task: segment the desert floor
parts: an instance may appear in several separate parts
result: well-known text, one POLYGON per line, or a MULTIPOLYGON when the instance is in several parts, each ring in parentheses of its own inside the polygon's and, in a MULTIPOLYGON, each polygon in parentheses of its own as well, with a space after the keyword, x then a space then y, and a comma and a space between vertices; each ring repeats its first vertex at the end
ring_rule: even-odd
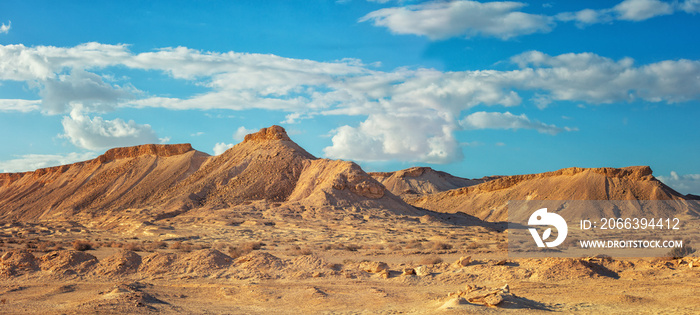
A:
POLYGON ((636 258, 627 259, 581 258, 508 259, 505 250, 506 234, 497 225, 483 224, 476 226, 442 215, 415 217, 361 212, 325 217, 318 214, 309 218, 253 211, 245 213, 239 210, 200 211, 156 221, 114 218, 114 222, 96 222, 93 227, 67 221, 27 223, 8 223, 0 226, 3 254, 0 258, 0 313, 205 313, 288 314, 311 313, 369 314, 534 313, 659 313, 700 314, 699 289, 700 259, 691 256, 682 259, 636 258))

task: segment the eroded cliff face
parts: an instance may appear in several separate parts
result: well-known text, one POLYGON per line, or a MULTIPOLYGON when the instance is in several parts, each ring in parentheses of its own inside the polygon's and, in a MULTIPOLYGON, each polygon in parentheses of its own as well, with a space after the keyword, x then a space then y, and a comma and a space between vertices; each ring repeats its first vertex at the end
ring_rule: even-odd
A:
POLYGON ((481 184, 428 195, 406 200, 414 206, 441 212, 463 212, 489 221, 501 221, 507 219, 507 203, 511 200, 684 200, 683 196, 653 177, 651 168, 647 166, 634 166, 621 168, 568 168, 546 173, 499 177, 481 184))
POLYGON ((191 144, 163 145, 153 144, 111 149, 93 160, 22 173, 0 174, 0 218, 40 219, 83 216, 88 217, 101 216, 127 209, 149 209, 158 218, 181 214, 195 208, 224 208, 248 204, 254 201, 263 201, 277 204, 291 201, 300 206, 323 207, 331 205, 355 207, 390 208, 399 211, 412 211, 412 207, 394 196, 386 196, 384 187, 352 162, 317 159, 291 140, 282 126, 272 126, 246 136, 245 140, 218 156, 212 156, 192 149, 191 144))
POLYGON ((598 174, 610 178, 624 179, 632 181, 643 181, 656 180, 652 175, 652 169, 648 166, 631 166, 622 168, 584 168, 574 167, 562 169, 555 171, 543 173, 522 175, 504 176, 491 180, 479 185, 468 188, 459 189, 449 192, 453 195, 462 194, 477 191, 482 191, 486 192, 504 189, 514 186, 524 181, 539 180, 563 176, 573 177, 579 174, 590 173, 598 174))
POLYGON ((250 134, 246 135, 243 142, 256 141, 279 140, 287 141, 291 141, 283 127, 275 125, 267 128, 262 128, 257 132, 250 134))
POLYGON ((470 179, 453 176, 447 173, 435 170, 429 167, 414 167, 393 172, 377 172, 369 173, 372 177, 384 185, 390 191, 394 194, 406 198, 413 198, 417 195, 421 195, 435 193, 483 183, 487 179, 470 179))
POLYGON ((134 158, 145 155, 150 155, 160 157, 167 157, 184 154, 185 153, 193 150, 191 144, 187 143, 183 144, 150 144, 128 147, 114 148, 107 151, 95 159, 103 163, 119 159, 134 158))
POLYGON ((166 157, 184 154, 193 150, 191 144, 188 143, 184 144, 175 144, 171 145, 161 144, 149 144, 130 147, 113 148, 94 159, 70 164, 38 169, 34 171, 14 173, 0 173, 0 187, 10 185, 21 178, 26 177, 45 183, 49 182, 72 168, 95 167, 105 163, 120 159, 131 159, 146 155, 158 157, 166 157))
POLYGON ((164 145, 153 144, 112 149, 92 160, 66 165, 41 169, 31 172, 7 174, 0 174, 0 218, 36 219, 43 218, 68 217, 78 213, 93 215, 130 207, 144 207, 155 203, 153 196, 186 177, 209 157, 206 153, 193 150, 190 144, 164 145))

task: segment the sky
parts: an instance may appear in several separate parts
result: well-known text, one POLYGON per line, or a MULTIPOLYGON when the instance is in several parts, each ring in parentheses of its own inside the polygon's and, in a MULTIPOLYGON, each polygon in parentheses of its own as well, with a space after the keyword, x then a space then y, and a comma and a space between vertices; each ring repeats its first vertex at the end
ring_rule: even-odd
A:
POLYGON ((0 7, 0 172, 25 171, 94 158, 110 148, 150 143, 191 143, 195 149, 215 155, 240 142, 245 134, 275 124, 285 127, 292 139, 317 157, 355 161, 367 171, 391 171, 416 166, 427 166, 467 178, 546 172, 568 167, 597 167, 652 166, 655 176, 682 193, 700 194, 700 39, 700 0, 548 1, 515 2, 372 0, 314 1, 37 1, 3 0, 0 7))

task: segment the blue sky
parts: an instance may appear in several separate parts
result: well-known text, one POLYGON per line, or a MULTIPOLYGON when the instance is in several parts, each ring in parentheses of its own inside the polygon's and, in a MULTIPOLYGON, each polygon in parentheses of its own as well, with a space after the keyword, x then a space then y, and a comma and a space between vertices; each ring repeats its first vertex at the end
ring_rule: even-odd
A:
POLYGON ((0 153, 0 172, 21 171, 93 158, 111 147, 153 143, 192 143, 195 148, 215 155, 241 140, 243 134, 275 123, 284 126, 295 141, 316 156, 356 161, 368 171, 388 171, 422 164, 463 177, 533 173, 568 167, 618 167, 650 164, 656 176, 681 192, 700 194, 700 132, 697 124, 700 111, 700 0, 664 1, 657 0, 516 2, 351 0, 343 1, 102 1, 10 1, 0 1, 0 132, 4 135, 0 153))

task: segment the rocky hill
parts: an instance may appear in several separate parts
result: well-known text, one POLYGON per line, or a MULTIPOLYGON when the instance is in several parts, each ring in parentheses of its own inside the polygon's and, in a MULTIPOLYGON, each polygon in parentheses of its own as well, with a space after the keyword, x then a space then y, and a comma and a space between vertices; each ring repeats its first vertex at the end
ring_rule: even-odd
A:
POLYGON ((42 220, 54 218, 78 218, 89 219, 128 209, 147 210, 155 219, 178 215, 194 208, 224 208, 257 201, 302 204, 306 207, 338 206, 387 209, 410 214, 414 209, 392 194, 355 164, 351 162, 317 159, 291 140, 281 126, 272 126, 246 136, 244 141, 218 156, 212 156, 192 149, 189 144, 167 145, 147 145, 112 149, 95 159, 83 162, 38 170, 32 172, 0 174, 0 219, 42 220))
MULTIPOLYGON (((679 200, 685 200, 685 197, 653 177, 651 168, 646 165, 621 168, 568 168, 546 173, 500 177, 480 184, 428 195, 408 200, 411 205, 434 211, 451 213, 462 212, 489 221, 503 221, 507 219, 507 205, 509 200, 679 200)), ((610 216, 614 214, 611 209, 598 209, 599 213, 578 214, 577 216, 610 216)), ((666 213, 648 213, 648 215, 661 214, 666 215, 666 213)), ((659 209, 651 211, 677 211, 659 209)), ((678 212, 693 211, 685 209, 678 212)))
POLYGON ((435 170, 429 167, 414 167, 393 172, 374 172, 368 173, 374 178, 381 183, 390 191, 395 195, 413 197, 417 195, 431 194, 454 189, 471 186, 485 182, 488 179, 470 179, 457 177, 445 172, 435 170))

